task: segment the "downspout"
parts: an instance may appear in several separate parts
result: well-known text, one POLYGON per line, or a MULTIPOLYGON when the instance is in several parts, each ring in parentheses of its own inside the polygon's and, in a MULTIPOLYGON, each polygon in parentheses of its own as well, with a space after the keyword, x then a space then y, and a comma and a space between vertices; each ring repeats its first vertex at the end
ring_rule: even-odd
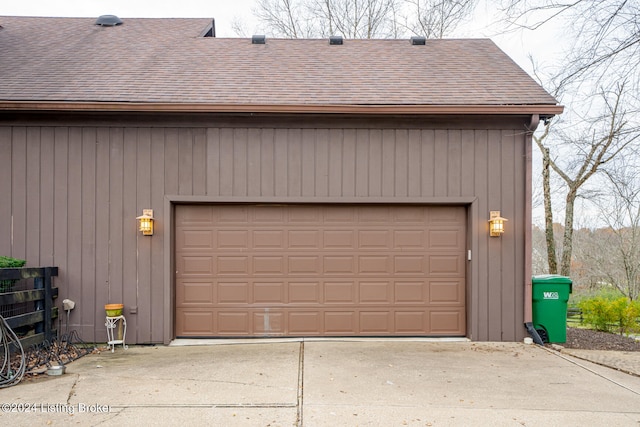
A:
POLYGON ((525 233, 525 237, 524 241, 525 247, 524 274, 524 325, 533 340, 537 344, 541 345, 545 344, 533 326, 532 317, 532 216, 532 135, 538 126, 540 119, 539 114, 532 114, 530 124, 526 127, 525 142, 525 207, 524 211, 525 233))

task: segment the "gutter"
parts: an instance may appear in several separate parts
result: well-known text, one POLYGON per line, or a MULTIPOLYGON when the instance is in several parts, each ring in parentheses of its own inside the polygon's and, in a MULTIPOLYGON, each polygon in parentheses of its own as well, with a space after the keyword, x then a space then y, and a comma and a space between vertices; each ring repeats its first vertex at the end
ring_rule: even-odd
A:
POLYGON ((0 101, 0 111, 59 112, 151 112, 184 113, 279 113, 328 114, 370 114, 375 115, 408 114, 427 115, 461 114, 480 115, 488 114, 511 115, 535 115, 544 118, 549 117, 562 113, 564 106, 548 104, 514 105, 362 105, 355 104, 323 105, 300 104, 296 105, 282 104, 217 104, 195 103, 155 103, 133 102, 114 102, 34 101, 0 101))
POLYGON ((532 219, 532 135, 539 125, 540 119, 540 115, 536 114, 532 114, 530 123, 527 127, 525 138, 525 178, 526 182, 525 195, 525 208, 524 212, 525 232, 524 293, 524 325, 533 340, 536 344, 542 345, 545 344, 533 326, 532 317, 532 219))

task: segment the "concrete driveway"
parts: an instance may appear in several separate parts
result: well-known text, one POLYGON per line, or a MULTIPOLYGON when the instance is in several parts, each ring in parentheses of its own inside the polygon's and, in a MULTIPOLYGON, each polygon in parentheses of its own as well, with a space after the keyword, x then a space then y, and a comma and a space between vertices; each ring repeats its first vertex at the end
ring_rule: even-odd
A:
POLYGON ((463 426, 467 425, 528 426, 546 425, 573 426, 595 425, 638 426, 640 421, 640 377, 622 372, 536 346, 512 343, 433 342, 400 340, 319 341, 251 341, 239 343, 218 340, 216 345, 117 348, 115 353, 105 352, 86 356, 68 365, 66 375, 24 381, 16 386, 0 390, 0 424, 19 426, 56 425, 109 425, 127 426, 154 425, 289 426, 463 426))

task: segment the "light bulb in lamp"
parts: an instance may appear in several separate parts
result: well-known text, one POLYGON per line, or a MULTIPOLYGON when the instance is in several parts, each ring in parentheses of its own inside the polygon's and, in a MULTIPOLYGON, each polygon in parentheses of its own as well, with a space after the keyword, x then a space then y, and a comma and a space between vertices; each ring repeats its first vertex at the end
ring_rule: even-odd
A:
POLYGON ((154 221, 153 214, 153 209, 143 209, 143 215, 136 218, 139 223, 139 231, 141 231, 143 235, 153 235, 153 225, 154 221))
POLYGON ((490 229, 490 237, 500 237, 504 232, 504 222, 508 221, 507 219, 500 216, 500 211, 490 211, 490 217, 489 221, 490 229))

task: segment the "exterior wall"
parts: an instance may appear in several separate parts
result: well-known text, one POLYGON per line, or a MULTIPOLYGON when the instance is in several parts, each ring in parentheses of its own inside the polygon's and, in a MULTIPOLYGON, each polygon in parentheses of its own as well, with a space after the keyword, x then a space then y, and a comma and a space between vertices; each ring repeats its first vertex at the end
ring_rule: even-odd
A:
POLYGON ((69 298, 78 303, 70 318, 70 328, 78 330, 85 341, 105 341, 104 303, 124 302, 128 325, 127 337, 138 343, 166 342, 172 335, 171 225, 172 202, 332 202, 451 203, 468 205, 470 261, 468 265, 467 280, 469 338, 482 341, 520 340, 524 335, 523 322, 526 216, 526 158, 528 142, 524 130, 530 117, 496 118, 482 117, 418 119, 296 117, 151 117, 63 116, 52 118, 0 115, 0 198, 0 254, 27 259, 28 266, 54 265, 60 268, 56 282, 62 299, 69 298), (156 219, 155 236, 146 237, 137 232, 135 218, 146 208, 153 208, 156 219), (487 222, 490 210, 499 210, 509 221, 503 238, 489 238, 487 222))

